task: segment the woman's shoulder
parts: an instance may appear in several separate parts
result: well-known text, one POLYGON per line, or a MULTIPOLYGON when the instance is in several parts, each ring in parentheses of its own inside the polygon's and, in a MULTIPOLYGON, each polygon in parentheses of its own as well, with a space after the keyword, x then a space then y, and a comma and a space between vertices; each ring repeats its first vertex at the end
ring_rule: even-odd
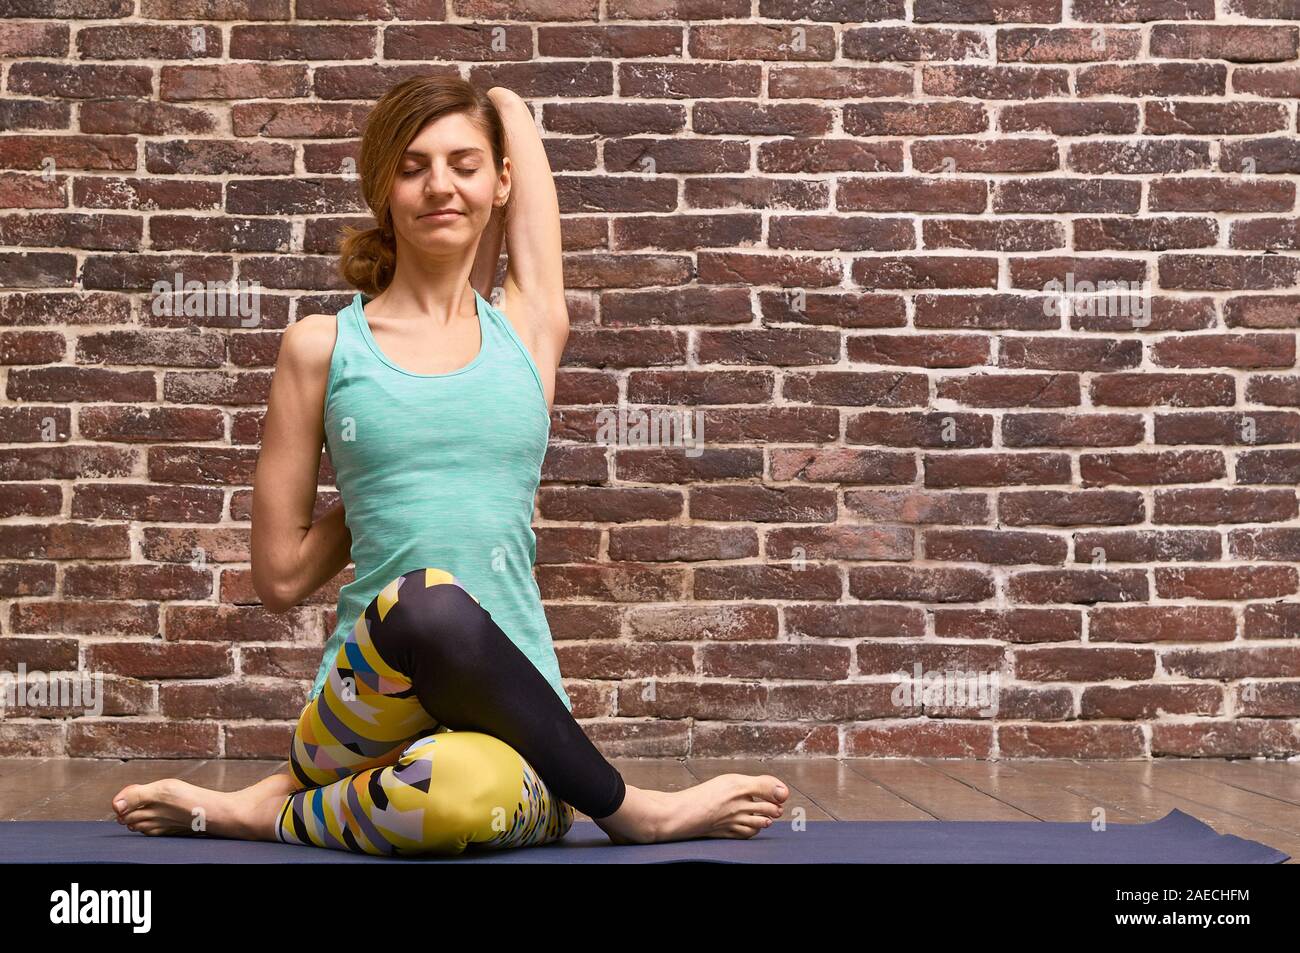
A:
POLYGON ((282 334, 278 362, 279 366, 292 366, 296 372, 325 379, 328 374, 338 334, 338 316, 331 314, 310 314, 299 319, 288 326, 282 334))

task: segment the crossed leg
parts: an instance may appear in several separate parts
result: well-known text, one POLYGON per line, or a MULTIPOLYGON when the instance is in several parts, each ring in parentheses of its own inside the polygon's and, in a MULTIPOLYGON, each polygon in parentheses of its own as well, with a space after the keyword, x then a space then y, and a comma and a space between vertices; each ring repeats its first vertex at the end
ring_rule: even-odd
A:
MULTIPOLYGON (((552 688, 451 573, 428 567, 394 579, 368 606, 342 647, 322 692, 303 709, 291 744, 290 769, 303 789, 287 797, 277 818, 276 835, 281 841, 375 854, 459 854, 468 847, 501 848, 543 844, 563 836, 573 824, 573 806, 555 796, 530 761, 499 737, 474 728, 502 724, 490 688, 513 682, 513 690, 532 699, 532 716, 545 695, 571 718, 552 688), (507 670, 483 680, 473 669, 482 663, 507 670), (455 722, 457 729, 432 717, 430 709, 455 722), (520 660, 536 678, 521 678, 520 660)), ((600 780, 612 785, 617 772, 591 748, 608 771, 595 765, 600 780)), ((531 742, 535 735, 507 721, 507 734, 531 742)))

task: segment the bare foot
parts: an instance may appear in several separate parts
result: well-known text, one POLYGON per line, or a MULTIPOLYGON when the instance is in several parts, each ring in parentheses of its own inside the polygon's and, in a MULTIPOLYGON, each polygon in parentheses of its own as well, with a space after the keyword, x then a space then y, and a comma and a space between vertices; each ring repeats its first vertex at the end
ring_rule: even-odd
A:
POLYGON ((626 785, 626 796, 618 812, 594 821, 616 844, 642 844, 682 840, 704 837, 750 838, 783 815, 783 804, 790 792, 776 777, 724 774, 679 792, 654 791, 626 785))
POLYGON ((288 772, 269 777, 247 788, 234 792, 212 791, 172 777, 143 785, 128 784, 112 800, 118 823, 145 835, 166 835, 202 833, 245 840, 277 840, 275 826, 286 797, 300 788, 296 781, 288 772))

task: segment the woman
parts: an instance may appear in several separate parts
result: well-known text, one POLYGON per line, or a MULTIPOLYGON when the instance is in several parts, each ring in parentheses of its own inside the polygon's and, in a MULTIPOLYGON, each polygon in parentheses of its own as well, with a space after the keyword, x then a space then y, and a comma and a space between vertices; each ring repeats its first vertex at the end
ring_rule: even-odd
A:
POLYGON ((268 610, 286 612, 354 561, 355 579, 340 590, 338 620, 292 740, 289 769, 233 794, 206 790, 175 779, 125 787, 113 800, 119 823, 145 834, 190 833, 195 827, 220 836, 281 841, 384 855, 459 854, 469 846, 498 848, 547 843, 567 833, 576 808, 589 815, 616 844, 753 835, 781 815, 788 790, 773 776, 724 775, 677 793, 628 786, 572 718, 532 570, 536 545, 530 518, 548 438, 556 372, 567 337, 558 202, 544 150, 524 101, 499 86, 482 95, 462 79, 415 78, 395 86, 375 105, 363 134, 358 171, 377 226, 345 235, 340 270, 359 293, 337 316, 312 315, 287 328, 276 365, 255 481, 252 545, 254 585, 268 610), (343 503, 311 522, 322 442, 329 452, 343 503), (474 287, 490 288, 501 243, 503 218, 509 264, 502 313, 474 287))

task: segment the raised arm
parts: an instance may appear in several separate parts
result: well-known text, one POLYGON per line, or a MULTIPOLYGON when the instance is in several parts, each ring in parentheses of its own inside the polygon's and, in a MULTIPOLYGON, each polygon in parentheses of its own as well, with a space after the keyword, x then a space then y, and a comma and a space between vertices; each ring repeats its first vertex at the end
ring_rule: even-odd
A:
POLYGON ((569 325, 564 286, 561 228, 558 199, 547 155, 528 107, 518 95, 503 87, 494 87, 487 92, 499 110, 506 129, 511 188, 505 216, 505 238, 508 260, 503 310, 515 323, 528 329, 534 354, 539 358, 543 375, 553 377, 567 340, 569 325))
POLYGON ((335 318, 315 314, 289 326, 283 334, 272 383, 254 480, 251 552, 253 586, 264 606, 272 612, 287 612, 348 565, 351 541, 341 500, 316 521, 312 522, 324 436, 323 401, 335 334, 335 318))

